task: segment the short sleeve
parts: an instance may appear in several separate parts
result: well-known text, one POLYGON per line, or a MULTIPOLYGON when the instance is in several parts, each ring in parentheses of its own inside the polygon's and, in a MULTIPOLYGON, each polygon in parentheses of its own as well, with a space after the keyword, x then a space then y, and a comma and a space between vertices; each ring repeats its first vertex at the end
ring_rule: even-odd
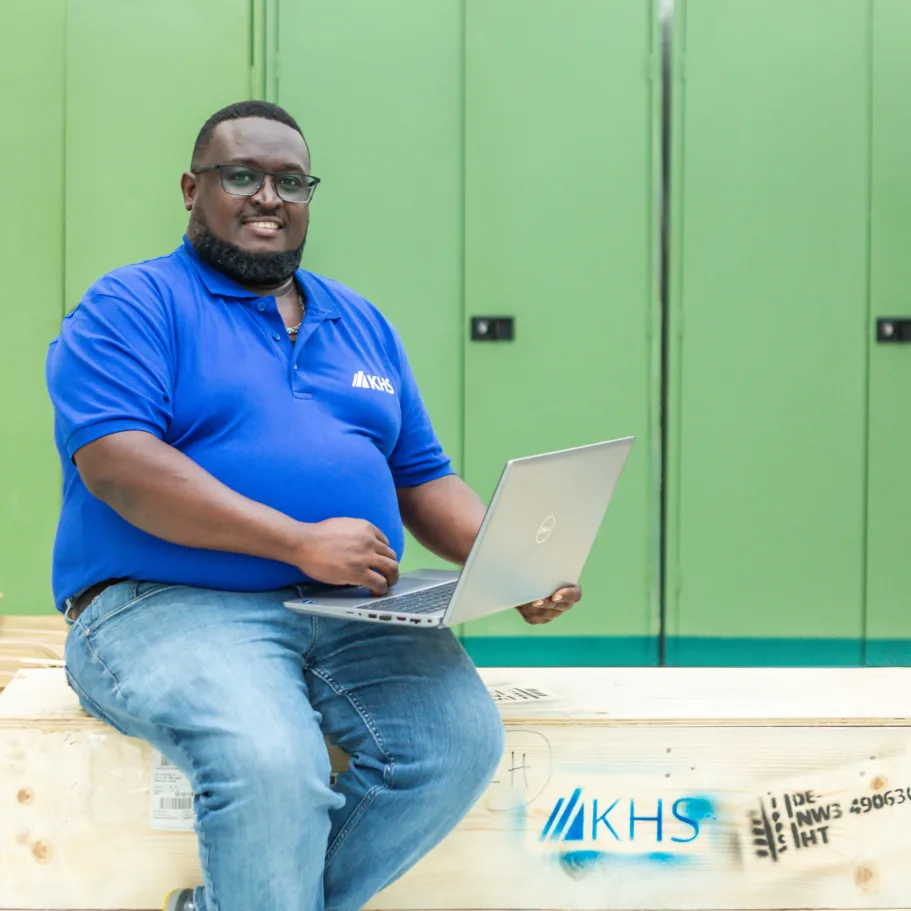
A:
POLYGON ((396 488, 415 487, 444 476, 454 474, 451 463, 436 435, 403 346, 400 339, 395 335, 399 363, 401 420, 401 428, 397 442, 389 458, 389 463, 396 488))
POLYGON ((164 439, 171 419, 173 344, 162 300, 152 287, 139 292, 123 287, 122 293, 89 293, 64 322, 59 336, 50 346, 46 370, 47 386, 64 446, 70 459, 82 447, 106 435, 129 430, 142 430, 164 439))

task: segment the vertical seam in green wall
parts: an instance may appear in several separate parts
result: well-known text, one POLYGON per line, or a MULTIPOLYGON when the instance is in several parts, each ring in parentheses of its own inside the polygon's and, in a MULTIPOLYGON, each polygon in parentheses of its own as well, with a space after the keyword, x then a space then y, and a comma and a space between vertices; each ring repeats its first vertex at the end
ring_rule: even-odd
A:
POLYGON ((649 144, 651 159, 647 196, 650 201, 649 248, 647 283, 650 289, 648 378, 649 400, 649 489, 647 498, 650 529, 646 586, 649 617, 648 632, 658 639, 658 662, 662 663, 664 646, 663 565, 664 481, 665 468, 664 431, 666 294, 665 289, 666 186, 665 123, 665 72, 664 31, 659 0, 653 0, 644 6, 649 19, 649 69, 650 103, 649 144))
MULTIPOLYGON (((63 57, 61 78, 62 82, 62 144, 61 177, 61 267, 59 323, 61 327, 67 312, 67 165, 68 77, 68 39, 69 35, 68 16, 68 0, 63 1, 63 57)), ((63 468, 57 460, 55 471, 57 482, 57 497, 58 509, 62 509, 63 491, 63 468)))
POLYGON ((676 411, 679 394, 672 380, 678 357, 676 346, 677 320, 673 310, 677 298, 674 249, 679 209, 674 205, 677 190, 675 145, 677 141, 676 120, 677 87, 676 70, 678 7, 675 3, 667 14, 662 45, 666 96, 663 116, 666 175, 666 193, 664 269, 663 277, 664 283, 663 376, 662 455, 662 550, 661 629, 659 635, 659 665, 666 666, 669 628, 669 615, 676 606, 675 575, 676 558, 674 552, 677 537, 669 532, 677 516, 676 505, 677 486, 674 481, 678 463, 672 448, 677 434, 676 411))
MULTIPOLYGON (((466 454, 466 434, 467 430, 466 395, 467 370, 466 365, 467 288, 466 267, 467 185, 467 170, 466 166, 467 148, 467 0, 460 0, 459 7, 461 32, 459 53, 460 91, 459 108, 460 154, 459 192, 461 203, 459 210, 460 217, 459 244, 459 282, 458 356, 457 360, 459 375, 457 385, 458 402, 457 407, 459 426, 459 472, 463 478, 467 477, 466 454)), ((457 633, 460 640, 465 638, 465 624, 459 626, 457 633)))
POLYGON ((249 96, 254 99, 266 99, 266 0, 249 0, 250 7, 249 38, 250 47, 249 54, 249 96))
POLYGON ((265 0, 264 17, 264 99, 278 104, 279 98, 280 60, 280 46, 278 25, 280 0, 265 0))
POLYGON ((875 0, 867 0, 867 53, 866 57, 867 77, 867 92, 866 219, 865 223, 866 233, 866 304, 863 330, 865 393, 864 400, 862 477, 863 505, 861 539, 861 663, 867 665, 868 618, 869 524, 870 502, 869 498, 870 440, 871 423, 870 418, 872 383, 871 385, 871 349, 870 334, 872 323, 872 315, 873 193, 873 159, 874 149, 873 132, 875 127, 874 110, 874 30, 875 0))
POLYGON ((685 92, 686 10, 685 0, 676 0, 669 17, 671 70, 669 80, 669 137, 667 266, 668 272, 666 391, 665 495, 664 558, 663 568, 664 592, 662 642, 664 646, 662 653, 665 660, 668 636, 680 634, 680 594, 677 589, 680 576, 681 548, 682 424, 683 394, 682 387, 684 347, 683 342, 683 288, 685 137, 683 128, 686 101, 685 92))
POLYGON ((459 313, 458 358, 459 380, 457 386, 459 398, 458 411, 461 424, 459 438, 460 442, 459 461, 460 471, 463 477, 466 475, 466 442, 465 438, 467 425, 465 384, 467 379, 466 358, 467 354, 466 343, 467 307, 466 253, 467 199, 467 171, 466 167, 467 147, 467 113, 466 109, 467 75, 467 0, 460 0, 460 21, 461 25, 460 46, 460 74, 459 125, 461 149, 459 183, 460 200, 459 263, 460 286, 459 291, 460 308, 459 313))
POLYGON ((68 0, 64 0, 63 9, 63 56, 62 79, 62 158, 61 165, 62 169, 61 192, 62 201, 61 208, 61 248, 62 258, 60 300, 60 317, 61 323, 67 312, 67 120, 68 106, 67 102, 68 90, 68 15, 69 7, 68 0))
POLYGON ((272 15, 270 20, 272 31, 270 39, 272 54, 273 66, 270 83, 272 94, 272 100, 277 103, 280 97, 281 67, 281 59, 282 45, 280 37, 280 24, 281 0, 271 0, 272 8, 272 15))
POLYGON ((250 84, 248 90, 252 96, 253 75, 255 67, 256 59, 255 43, 256 39, 256 0, 248 0, 248 65, 250 72, 250 84))
POLYGON ((674 43, 679 41, 680 53, 674 104, 677 115, 676 125, 679 138, 677 211, 679 220, 679 229, 676 234, 678 245, 678 260, 677 264, 678 292, 676 303, 678 308, 675 341, 677 352, 676 374, 672 380, 676 392, 676 420, 677 432, 675 441, 677 466, 674 579, 675 592, 675 623, 679 634, 683 582, 682 549, 682 534, 683 444, 683 368, 685 353, 684 263, 686 210, 686 191, 685 174, 686 144, 685 123, 686 93, 685 88, 687 43, 686 39, 687 11, 685 3, 680 3, 681 26, 679 36, 675 28, 674 43))

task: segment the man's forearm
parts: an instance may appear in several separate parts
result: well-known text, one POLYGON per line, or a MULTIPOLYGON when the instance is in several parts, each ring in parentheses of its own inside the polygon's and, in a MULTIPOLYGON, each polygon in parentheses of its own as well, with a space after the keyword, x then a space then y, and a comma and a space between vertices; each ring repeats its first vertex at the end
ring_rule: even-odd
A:
POLYGON ((403 488, 398 491, 400 508, 404 524, 422 546, 449 562, 460 566, 464 565, 485 516, 486 508, 479 496, 457 476, 448 476, 413 488, 403 488))
POLYGON ((237 553, 294 563, 295 548, 299 543, 305 526, 280 512, 242 496, 224 485, 182 453, 147 433, 129 431, 111 435, 89 444, 76 454, 76 464, 89 491, 133 525, 154 536, 182 546, 237 553))

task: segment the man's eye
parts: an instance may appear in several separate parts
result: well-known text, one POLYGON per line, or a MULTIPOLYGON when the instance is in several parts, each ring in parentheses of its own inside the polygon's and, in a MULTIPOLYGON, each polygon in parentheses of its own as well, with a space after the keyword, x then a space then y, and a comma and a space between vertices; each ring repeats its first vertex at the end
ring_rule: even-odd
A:
POLYGON ((304 177, 296 175, 285 175, 280 179, 280 184, 283 189, 298 191, 303 189, 305 185, 304 177))

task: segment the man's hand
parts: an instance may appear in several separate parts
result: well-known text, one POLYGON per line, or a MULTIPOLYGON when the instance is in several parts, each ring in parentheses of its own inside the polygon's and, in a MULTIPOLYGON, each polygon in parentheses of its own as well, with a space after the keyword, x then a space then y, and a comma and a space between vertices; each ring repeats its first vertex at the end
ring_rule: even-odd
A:
MULTIPOLYGON (((478 496, 458 477, 451 475, 414 488, 399 489, 399 500, 401 513, 407 527, 424 547, 447 560, 463 567, 485 515, 485 506, 478 496)), ((517 608, 527 623, 535 625, 551 622, 572 607, 583 596, 579 585, 570 585, 562 588, 549 597, 517 608)))
POLYGON ((363 585, 376 595, 382 595, 399 580, 399 571, 396 556, 384 534, 369 522, 350 518, 333 518, 314 524, 303 526, 306 530, 302 535, 298 554, 294 562, 306 575, 320 582, 337 585, 363 585))
POLYGON ((399 579, 396 556, 383 533, 364 520, 340 517, 313 524, 303 523, 234 492, 181 452, 148 433, 139 431, 122 431, 87 444, 76 453, 77 466, 89 492, 141 530, 175 544, 274 559, 296 566, 313 579, 330 584, 364 585, 374 594, 383 594, 399 579))
POLYGON ((577 584, 560 589, 548 598, 519 606, 517 609, 527 623, 533 625, 546 624, 560 616, 581 600, 582 594, 581 588, 577 584))

